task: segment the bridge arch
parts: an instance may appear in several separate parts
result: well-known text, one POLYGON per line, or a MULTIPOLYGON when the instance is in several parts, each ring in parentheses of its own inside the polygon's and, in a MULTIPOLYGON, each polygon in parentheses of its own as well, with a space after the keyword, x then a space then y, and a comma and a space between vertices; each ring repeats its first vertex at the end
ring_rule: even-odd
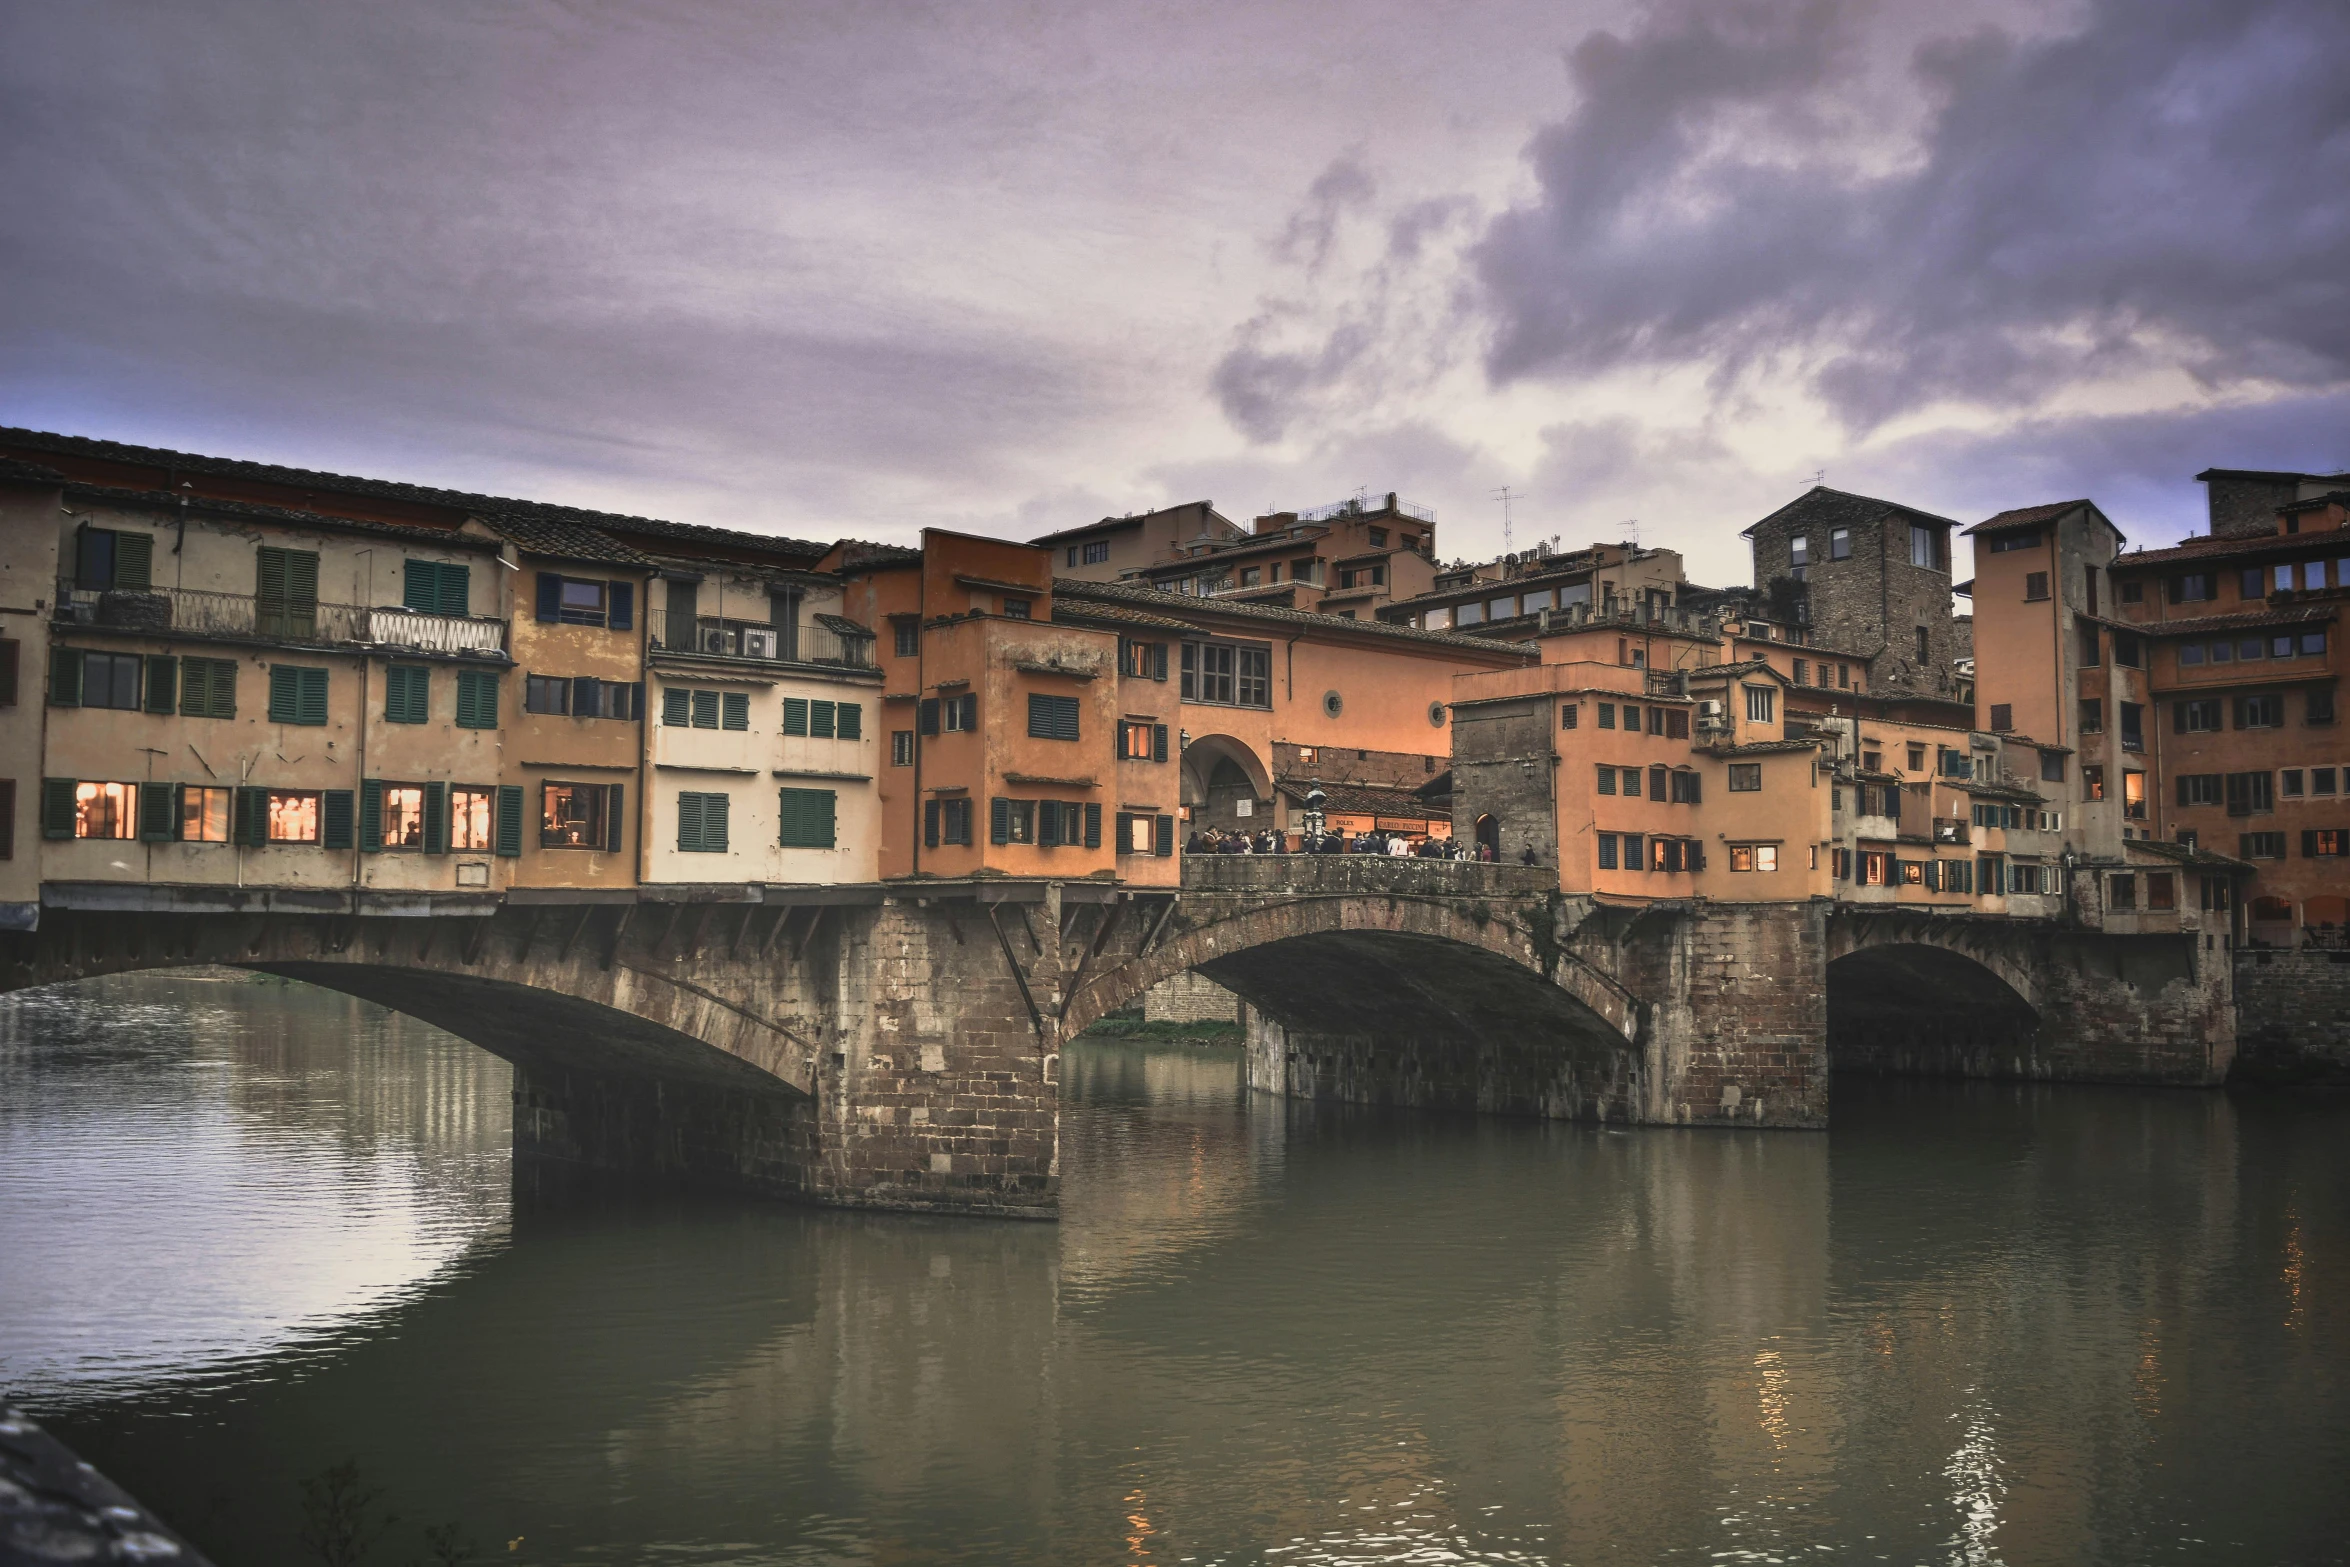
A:
POLYGON ((1843 916, 1830 922, 1826 978, 1828 1059, 1835 1070, 1945 1076, 2029 1075, 2041 1052, 2043 1004, 2041 977, 2011 940, 1973 929, 1969 921, 1906 915, 1843 916))
POLYGON ((1518 916, 1472 900, 1368 894, 1280 899, 1221 907, 1206 899, 1200 917, 1082 982, 1062 1012, 1059 1034, 1066 1040, 1176 973, 1197 970, 1233 991, 1278 1028, 1251 1040, 1253 1082, 1310 1094, 1331 1067, 1346 1077, 1341 1097, 1382 1100, 1403 1087, 1369 1080, 1385 1072, 1413 1078, 1408 1102, 1555 1115, 1627 1118, 1638 1103, 1645 1008, 1613 978, 1550 946, 1518 916), (1431 1090, 1430 1076, 1453 1080, 1431 1090))

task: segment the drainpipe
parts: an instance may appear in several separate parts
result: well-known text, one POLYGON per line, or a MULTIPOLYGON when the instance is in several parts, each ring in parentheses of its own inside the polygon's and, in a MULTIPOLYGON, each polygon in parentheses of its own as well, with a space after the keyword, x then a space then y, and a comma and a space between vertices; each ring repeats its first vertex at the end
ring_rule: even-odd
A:
MULTIPOLYGON (((356 777, 353 798, 352 848, 349 880, 355 890, 362 884, 363 852, 359 819, 362 810, 366 765, 372 660, 363 654, 360 662, 361 698, 358 720, 358 742, 356 750, 356 777)), ((357 912, 355 898, 353 913, 357 912)), ((323 834, 323 818, 320 824, 323 834)))
POLYGON ((650 880, 650 849, 657 826, 650 785, 651 724, 645 710, 644 693, 650 686, 649 673, 650 630, 653 586, 660 578, 647 578, 644 585, 645 601, 638 619, 640 684, 637 719, 641 731, 637 771, 639 823, 636 882, 641 887, 650 880))
MULTIPOLYGON (((917 669, 914 694, 915 703, 914 790, 911 807, 910 832, 912 874, 919 876, 923 868, 922 856, 927 819, 923 780, 926 738, 920 727, 921 692, 928 688, 926 677, 926 592, 927 574, 926 564, 917 576, 917 669)), ((972 808, 971 837, 976 838, 978 801, 975 797, 972 808)), ((877 611, 879 596, 876 587, 875 595, 877 611)))

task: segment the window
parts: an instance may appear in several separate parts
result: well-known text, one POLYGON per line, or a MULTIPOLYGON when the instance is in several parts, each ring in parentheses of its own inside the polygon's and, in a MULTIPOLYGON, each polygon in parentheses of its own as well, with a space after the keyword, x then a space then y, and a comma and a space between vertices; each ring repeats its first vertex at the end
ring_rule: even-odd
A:
POLYGON ((1167 678, 1166 644, 1128 640, 1121 642, 1121 672, 1129 678, 1163 681, 1167 678))
POLYGON ((2128 604, 2138 604, 2144 602, 2144 584, 2140 581, 2127 581, 2116 584, 2117 596, 2120 602, 2128 604))
POLYGON ((677 847, 679 852, 704 853, 724 853, 728 851, 729 796, 721 792, 681 791, 678 797, 677 847))
POLYGON ((226 843, 229 838, 231 792, 226 788, 188 785, 178 788, 178 839, 184 842, 207 843, 226 843))
POLYGON ((924 734, 974 732, 977 728, 977 699, 975 693, 964 693, 959 695, 925 699, 918 704, 918 731, 924 734))
POLYGON ((2177 802, 2181 807, 2217 805, 2223 801, 2222 774, 2204 774, 2179 775, 2176 780, 2177 802))
MULTIPOLYGON (((1840 663, 1836 665, 1837 685, 1841 688, 1849 688, 1852 684, 1850 666, 1846 664, 1840 663)), ((1823 678, 1823 687, 1825 683, 1823 678)))
POLYGON ((1773 721, 1775 692, 1772 688, 1760 686, 1744 686, 1747 721, 1767 725, 1773 721))
POLYGON ((1367 530, 1369 543, 1372 548, 1378 549, 1387 547, 1388 539, 1387 529, 1374 527, 1367 530))
POLYGON ((2247 600, 2263 599, 2266 595, 2266 573, 2259 567, 2241 568, 2239 575, 2239 593, 2241 598, 2247 600))
POLYGON ((2197 733, 2218 732, 2222 727, 2222 704, 2218 698, 2175 701, 2173 705, 2175 733, 2197 733))
POLYGON ((1521 614, 1532 616, 1552 607, 1553 599, 1552 590, 1545 589, 1526 593, 1521 596, 1521 614))
POLYGON ((2144 747, 2143 704, 2121 701, 2117 706, 2119 719, 2120 743, 2123 750, 2142 751, 2144 747))
POLYGON ((1701 774, 1687 770, 1675 770, 1670 775, 1670 798, 1673 803, 1701 804, 1701 774))
POLYGON ((2279 592, 2290 592, 2294 588, 2296 570, 2294 564, 2279 564, 2274 567, 2274 589, 2279 592))
MULTIPOLYGON (((1668 799, 1668 769, 1661 765, 1649 768, 1649 799, 1661 802, 1668 799)), ((1626 792, 1638 794, 1636 773, 1632 780, 1634 787, 1626 792)))
POLYGON ((1579 703, 1561 703, 1560 712, 1560 727, 1563 731, 1578 728, 1579 714, 1579 703))
POLYGON ((2080 699, 2079 728, 2083 734, 2101 733, 2103 729, 2103 699, 2098 697, 2084 697, 2080 699))
POLYGON ((2284 769, 2278 774, 2279 786, 2279 795, 2284 798, 2302 798, 2305 793, 2305 775, 2302 769, 2284 769))
POLYGON ((2311 794, 2317 796, 2330 796, 2336 794, 2337 769, 2333 767, 2322 767, 2311 770, 2311 794))
POLYGON ((991 802, 991 842, 998 844, 1036 844, 1036 802, 996 797, 991 802))
POLYGON ((536 617, 540 622, 627 630, 633 625, 633 583, 565 577, 553 573, 539 572, 536 585, 536 617))
POLYGON ((2106 799, 2104 769, 2101 765, 2084 765, 2081 770, 2084 788, 2083 800, 2094 802, 2102 802, 2106 799))
MULTIPOLYGON (((70 784, 72 808, 70 836, 79 839, 129 840, 137 836, 138 785, 130 783, 80 782, 70 784)), ((52 830, 50 836, 66 836, 52 830)))
POLYGON ((1120 722, 1118 756, 1125 760, 1164 762, 1169 758, 1169 727, 1146 719, 1139 720, 1129 719, 1120 722))
POLYGON ((1912 523, 1910 530, 1910 563, 1914 566, 1929 569, 1941 567, 1938 530, 1926 525, 1912 523))
POLYGON ((558 782, 547 782, 542 787, 542 817, 541 848, 554 849, 618 850, 619 844, 619 800, 622 786, 558 782))
POLYGON ((1800 686, 1809 684, 1809 665, 1807 659, 1798 658, 1793 661, 1793 684, 1800 686))
POLYGON ((900 619, 893 624, 893 641, 895 655, 899 657, 918 657, 920 650, 920 623, 912 619, 900 619))
POLYGON ((2306 723, 2313 726, 2326 726, 2335 723, 2335 693, 2329 688, 2307 692, 2305 719, 2306 723))
POLYGON ((1640 733, 1642 728, 1641 710, 1637 705, 1625 704, 1621 711, 1623 729, 1627 732, 1634 734, 1640 733))
POLYGON ((460 786, 450 790, 449 842, 451 850, 478 852, 493 850, 494 790, 488 787, 460 786))
POLYGON ((280 724, 321 727, 327 723, 328 670, 321 668, 277 664, 270 668, 269 721, 280 724))
POLYGON ((2136 880, 2134 875, 2127 873, 2119 873, 2108 876, 2108 908, 2115 910, 2134 910, 2136 906, 2136 880))
POLYGON ((1731 763, 1728 769, 1728 789, 1732 792, 1759 792, 1761 788, 1761 763, 1731 763))
POLYGON ((495 671, 477 670, 459 670, 457 678, 457 699, 455 719, 457 727, 472 729, 495 730, 499 722, 499 676, 495 671))
POLYGON ((1916 661, 1922 666, 1931 663, 1929 628, 1919 625, 1915 628, 1916 646, 1916 661))
POLYGON ((1491 599, 1487 602, 1487 618, 1492 621, 1507 620, 1516 614, 1516 600, 1514 596, 1505 596, 1491 599))
POLYGON ((363 842, 372 839, 375 846, 387 851, 420 850, 426 848, 426 789, 419 784, 383 784, 369 788, 370 804, 376 808, 377 822, 363 825, 363 842))
POLYGON ((2142 820, 2147 818, 2146 774, 2140 770, 2125 770, 2123 774, 2123 796, 2124 816, 2129 819, 2142 820))
POLYGON ((1801 581, 1806 579, 1809 561, 1808 536, 1796 535, 1790 539, 1790 572, 1794 580, 1801 581))
POLYGON ((1018 620, 1028 620, 1032 618, 1032 600, 1026 597, 1006 596, 1001 600, 1003 617, 1018 620))
POLYGON ((2197 572, 2171 577, 2168 582, 2168 601, 2175 604, 2217 601, 2219 594, 2219 578, 2216 572, 2197 572))
POLYGON ((1610 833, 1597 834, 1597 868, 1604 870, 1613 870, 1619 868, 1617 835, 1610 833))
POLYGON ((2101 662, 2101 650, 2099 629, 2093 622, 2081 621, 2077 625, 2080 664, 2084 667, 2097 667, 2101 662))
POLYGON ((1849 558, 1851 551, 1850 529, 1845 527, 1836 527, 1831 529, 1829 537, 1829 560, 1843 560, 1849 558))
POLYGON ((2224 776, 2225 805, 2229 815, 2239 816, 2269 812, 2274 809, 2273 778, 2268 771, 2229 773, 2224 776))
POLYGON ((1182 651, 1182 699, 1208 704, 1270 707, 1270 648, 1260 645, 1186 642, 1182 651))
POLYGON ((454 617, 469 616, 469 568, 463 564, 409 559, 403 565, 403 607, 421 613, 454 617))
POLYGON ((936 846, 943 842, 950 845, 967 845, 971 843, 972 802, 966 797, 948 797, 927 802, 925 810, 925 840, 927 845, 936 846))
POLYGON ((1030 737, 1075 741, 1080 738, 1079 728, 1080 706, 1078 698, 1034 693, 1028 695, 1028 733, 1030 737))
POLYGON ((153 535, 100 529, 85 526, 77 530, 75 586, 81 590, 145 592, 150 588, 153 535))
POLYGON ((142 660, 139 655, 91 652, 80 655, 81 673, 80 705, 85 707, 136 710, 140 704, 142 660))
POLYGON ((2340 829, 2314 829, 2303 832, 2303 857, 2343 857, 2350 842, 2350 833, 2340 829))
POLYGON ((1862 885, 1879 886, 1888 884, 1888 878, 1890 855, 1881 851, 1864 851, 1858 855, 1859 871, 1858 880, 1862 885))
POLYGON ((2240 857, 2246 859, 2281 859, 2285 857, 2285 835, 2282 831, 2245 832, 2239 835, 2240 857))
POLYGON ((893 766, 910 767, 915 763, 915 736, 912 730, 892 731, 891 740, 891 757, 893 766))
POLYGON ((2113 634, 2113 660, 2117 666, 2133 668, 2143 667, 2143 656, 2142 639, 2135 634, 2116 630, 2113 634))
POLYGON ((1110 556, 1110 544, 1106 539, 1083 543, 1077 563, 1089 565, 1106 563, 1110 556))
POLYGON ((1597 728, 1604 730, 1611 730, 1617 728, 1616 709, 1613 703, 1602 702, 1596 704, 1597 718, 1597 728))
POLYGON ((1908 743, 1906 747, 1906 767, 1909 772, 1922 773, 1926 768, 1925 746, 1921 743, 1908 743))
POLYGON ((2007 889, 2004 858, 1994 855, 1977 856, 1976 882, 1977 888, 1983 895, 1994 896, 2002 895, 2007 889))
POLYGON ((2313 631, 2305 631, 2297 635, 2295 652, 2297 656, 2311 656, 2322 655, 2326 649, 2326 632, 2320 629, 2313 631))
POLYGON ((1421 618, 1422 629, 1440 631, 1449 629, 1452 624, 1452 611, 1447 608, 1439 608, 1426 611, 1421 618))
POLYGON ((2281 695, 2271 694, 2240 697, 2236 699, 2236 729, 2242 729, 2282 727, 2283 722, 2283 699, 2281 695))
POLYGON ((1617 793, 1617 771, 1613 765, 1605 765, 1597 768, 1596 779, 1596 792, 1601 795, 1612 796, 1617 793))
POLYGON ((533 675, 526 675, 525 712, 537 714, 568 714, 570 701, 570 680, 566 677, 533 675))
POLYGON ((2026 601, 2041 601, 2049 598, 2049 572, 2034 572, 2026 574, 2024 597, 2026 601))
POLYGON ((383 718, 386 722, 402 724, 425 724, 430 717, 430 667, 393 664, 386 668, 383 718))
POLYGON ((1994 554, 2013 552, 2038 548, 2043 540, 2039 529, 2028 529, 1992 535, 1989 541, 1989 552, 1994 554))
POLYGON ((784 847, 830 849, 836 846, 836 793, 830 789, 784 788, 779 791, 779 844, 784 847))
POLYGON ((2013 732, 2012 704, 1993 704, 1989 710, 1989 726, 1992 731, 2002 733, 2013 732))

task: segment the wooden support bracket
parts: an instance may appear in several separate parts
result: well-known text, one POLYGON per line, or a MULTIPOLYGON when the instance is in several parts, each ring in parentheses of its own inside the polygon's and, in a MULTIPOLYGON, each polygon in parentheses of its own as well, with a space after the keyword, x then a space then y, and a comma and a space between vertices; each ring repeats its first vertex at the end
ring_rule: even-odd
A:
POLYGON ((633 902, 622 906, 606 945, 601 967, 608 972, 615 964, 626 933, 632 922, 639 905, 633 902))
POLYGON ((596 908, 595 904, 582 904, 578 917, 561 943, 558 956, 558 962, 568 961, 576 943, 592 919, 596 908))
POLYGON ((1022 965, 1014 953, 1008 936, 1001 922, 998 903, 986 905, 989 921, 1022 1000, 1032 1020, 1032 1026, 1040 1041, 1045 1035, 1044 1019, 1035 1001, 1022 965))

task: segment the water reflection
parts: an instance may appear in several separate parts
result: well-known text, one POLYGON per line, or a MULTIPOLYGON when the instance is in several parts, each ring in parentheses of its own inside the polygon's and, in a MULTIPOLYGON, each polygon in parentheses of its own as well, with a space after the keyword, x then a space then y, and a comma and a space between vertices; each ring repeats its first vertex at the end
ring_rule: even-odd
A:
POLYGON ((2347 1107, 2202 1095, 1842 1083, 1835 1134, 1641 1132, 1346 1112, 1248 1098, 1230 1053, 1101 1045, 1068 1055, 1061 1226, 845 1215, 711 1200, 511 1209, 504 1181, 504 1071, 456 1042, 311 992, 148 980, 0 1003, 0 1367, 76 1442, 229 1561, 295 1561, 294 1479, 347 1452, 414 1525, 450 1517, 514 1562, 1782 1561, 1804 1553, 1934 1562, 2338 1560, 2350 1432, 2347 1107))

